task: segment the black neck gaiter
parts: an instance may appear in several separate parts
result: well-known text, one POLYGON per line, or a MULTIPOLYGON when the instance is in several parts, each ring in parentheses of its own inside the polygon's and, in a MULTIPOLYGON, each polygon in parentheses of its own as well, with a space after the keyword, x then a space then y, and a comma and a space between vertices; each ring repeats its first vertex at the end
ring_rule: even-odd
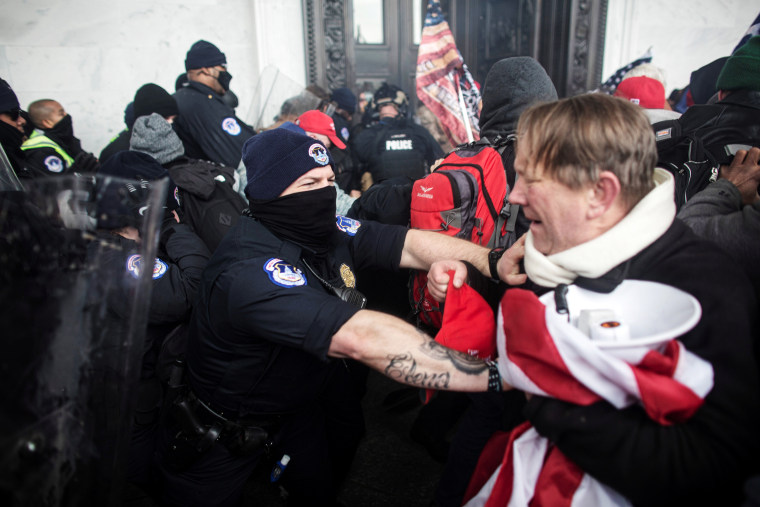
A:
POLYGON ((324 255, 329 249, 333 235, 337 232, 336 221, 336 190, 334 186, 329 186, 321 189, 295 193, 269 200, 251 200, 250 205, 251 215, 256 218, 274 234, 279 238, 302 246, 318 255, 324 255))
POLYGON ((74 157, 82 151, 80 140, 74 136, 73 129, 72 115, 66 114, 60 121, 50 129, 45 130, 45 134, 52 139, 60 144, 70 156, 74 157))
POLYGON ((21 166, 20 162, 24 157, 23 153, 20 148, 23 141, 24 134, 15 127, 4 122, 0 121, 0 142, 14 169, 17 173, 21 170, 21 166))

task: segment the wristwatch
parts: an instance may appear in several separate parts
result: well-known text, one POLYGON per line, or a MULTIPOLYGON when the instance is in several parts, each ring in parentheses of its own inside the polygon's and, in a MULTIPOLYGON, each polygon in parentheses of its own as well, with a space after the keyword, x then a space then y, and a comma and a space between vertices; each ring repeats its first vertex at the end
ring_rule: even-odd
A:
POLYGON ((489 267, 491 278, 499 280, 497 265, 499 260, 503 255, 506 250, 506 247, 496 247, 489 251, 488 256, 489 267))

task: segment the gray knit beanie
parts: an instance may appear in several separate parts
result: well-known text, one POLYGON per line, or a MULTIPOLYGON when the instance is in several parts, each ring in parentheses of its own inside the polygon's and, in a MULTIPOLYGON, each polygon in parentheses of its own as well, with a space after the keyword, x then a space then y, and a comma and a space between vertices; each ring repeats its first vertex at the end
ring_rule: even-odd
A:
POLYGON ((149 154, 162 165, 172 161, 184 155, 184 146, 170 124, 159 114, 155 113, 148 116, 140 116, 133 125, 130 141, 130 150, 149 154))

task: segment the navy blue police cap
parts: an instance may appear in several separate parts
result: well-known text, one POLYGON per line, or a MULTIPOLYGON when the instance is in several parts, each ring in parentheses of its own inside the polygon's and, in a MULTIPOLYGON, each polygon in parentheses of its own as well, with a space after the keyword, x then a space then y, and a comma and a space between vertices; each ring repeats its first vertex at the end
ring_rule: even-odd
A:
POLYGON ((204 40, 199 40, 192 45, 186 55, 185 66, 186 70, 197 69, 205 67, 212 67, 227 63, 225 54, 220 51, 214 44, 204 40))
POLYGON ((16 95, 10 86, 6 81, 0 78, 0 112, 5 112, 20 108, 18 99, 16 95))
POLYGON ((285 128, 277 128, 272 130, 265 131, 248 139, 243 146, 242 157, 247 172, 247 185, 244 191, 249 200, 267 200, 277 198, 287 187, 301 176, 314 168, 323 167, 333 163, 330 153, 322 143, 304 134, 297 133, 285 128))

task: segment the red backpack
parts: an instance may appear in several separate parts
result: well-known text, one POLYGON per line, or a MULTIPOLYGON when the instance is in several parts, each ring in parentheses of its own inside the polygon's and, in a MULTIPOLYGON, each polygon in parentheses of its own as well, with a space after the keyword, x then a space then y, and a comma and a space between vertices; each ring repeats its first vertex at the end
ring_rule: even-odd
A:
MULTIPOLYGON (((489 248, 510 246, 516 240, 515 227, 519 206, 509 204, 507 200, 509 189, 504 163, 506 150, 514 150, 515 135, 498 138, 492 143, 486 138, 459 147, 448 155, 433 173, 415 181, 412 188, 410 226, 415 229, 433 231, 465 239, 489 248)), ((426 287, 427 277, 425 272, 414 272, 410 284, 410 301, 419 322, 440 328, 442 319, 442 306, 429 295, 426 287)))

